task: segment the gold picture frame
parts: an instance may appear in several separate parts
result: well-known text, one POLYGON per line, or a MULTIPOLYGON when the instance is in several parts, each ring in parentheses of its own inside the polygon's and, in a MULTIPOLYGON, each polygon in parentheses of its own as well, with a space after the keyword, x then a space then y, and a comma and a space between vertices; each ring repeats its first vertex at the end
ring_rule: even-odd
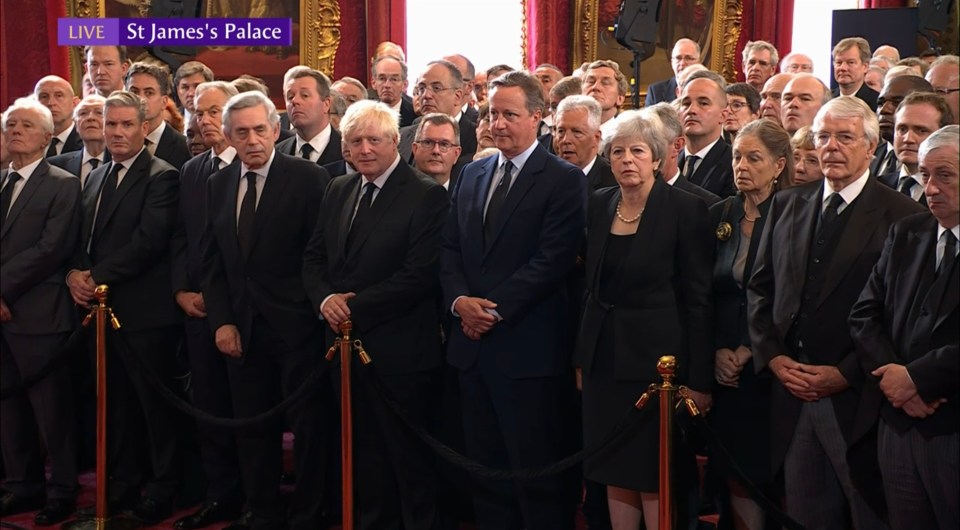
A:
MULTIPOLYGON (((632 78, 631 55, 616 44, 613 38, 612 19, 621 0, 574 0, 572 69, 578 68, 582 63, 602 59, 617 60, 627 78, 632 78)), ((689 0, 693 7, 701 9, 710 22, 706 29, 710 36, 702 36, 702 56, 705 65, 731 82, 736 79, 735 61, 736 47, 741 31, 743 0, 689 0)), ((641 62, 641 95, 645 94, 648 84, 673 76, 669 66, 669 55, 674 42, 658 45, 653 56, 641 62)), ((692 35, 677 35, 678 38, 692 35)))
MULTIPOLYGON (((299 25, 295 26, 294 35, 300 34, 294 45, 299 63, 319 70, 329 75, 333 74, 335 58, 340 41, 340 8, 337 0, 288 0, 299 5, 299 25)), ((103 18, 108 16, 107 2, 120 3, 134 16, 147 17, 150 11, 151 0, 67 0, 67 16, 75 18, 103 18)), ((84 72, 83 65, 82 48, 72 47, 69 53, 69 64, 71 80, 76 90, 81 90, 81 78, 84 72)), ((249 0, 240 0, 236 3, 254 3, 249 0)), ((275 0, 258 0, 271 3, 275 0)), ((232 16, 242 17, 242 12, 232 16)), ((256 72, 249 72, 255 75, 262 75, 256 72)))

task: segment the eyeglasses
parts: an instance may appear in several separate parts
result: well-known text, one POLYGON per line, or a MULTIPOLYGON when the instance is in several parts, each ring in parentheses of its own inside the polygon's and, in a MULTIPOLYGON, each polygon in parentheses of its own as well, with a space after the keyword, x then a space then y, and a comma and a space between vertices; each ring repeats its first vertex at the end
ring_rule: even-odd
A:
POLYGON ((439 83, 434 83, 430 85, 423 84, 421 83, 416 86, 413 92, 413 95, 416 96, 424 94, 427 92, 431 92, 435 95, 447 90, 454 90, 458 87, 445 87, 439 83))
POLYGON ((383 75, 379 75, 376 77, 376 81, 383 83, 399 84, 403 82, 402 76, 396 75, 389 75, 391 76, 383 75))
POLYGON ((945 96, 951 93, 960 91, 960 88, 936 88, 935 87, 934 92, 940 95, 945 96))
POLYGON ((737 112, 741 110, 748 105, 747 103, 739 101, 729 101, 728 106, 732 111, 737 112))
POLYGON ((855 142, 865 137, 864 135, 859 136, 849 133, 839 133, 835 134, 824 132, 819 132, 814 134, 814 142, 817 147, 824 147, 830 142, 831 138, 836 139, 839 144, 845 146, 850 146, 855 142))
POLYGON ((447 153, 451 148, 460 146, 458 144, 454 144, 446 140, 440 141, 429 139, 424 139, 414 142, 421 146, 429 151, 433 151, 434 147, 439 147, 440 153, 447 153))

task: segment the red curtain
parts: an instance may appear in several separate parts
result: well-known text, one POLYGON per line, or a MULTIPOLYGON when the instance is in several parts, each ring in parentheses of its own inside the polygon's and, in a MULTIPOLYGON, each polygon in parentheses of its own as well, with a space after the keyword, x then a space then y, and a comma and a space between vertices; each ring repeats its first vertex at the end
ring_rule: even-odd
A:
POLYGON ((909 7, 909 3, 908 0, 860 0, 859 5, 861 9, 884 8, 894 8, 909 7))
POLYGON ((389 41, 399 44, 402 48, 406 48, 406 0, 367 0, 363 2, 352 0, 339 0, 341 15, 340 41, 334 65, 334 77, 351 76, 369 84, 369 61, 377 44, 383 41, 389 41))
POLYGON ((572 39, 571 26, 571 2, 567 2, 552 0, 525 0, 525 29, 527 38, 526 49, 527 67, 533 69, 536 65, 547 63, 555 65, 566 71, 572 57, 570 48, 572 39))
POLYGON ((31 94, 36 81, 46 75, 53 74, 69 79, 67 48, 57 47, 57 17, 65 17, 65 2, 61 0, 45 0, 34 2, 0 2, 0 106, 6 109, 16 98, 31 94))
POLYGON ((743 14, 740 37, 737 44, 737 53, 735 59, 738 81, 744 81, 742 70, 742 50, 748 41, 764 40, 774 44, 781 59, 792 51, 792 37, 793 17, 795 0, 744 0, 743 5, 743 14))

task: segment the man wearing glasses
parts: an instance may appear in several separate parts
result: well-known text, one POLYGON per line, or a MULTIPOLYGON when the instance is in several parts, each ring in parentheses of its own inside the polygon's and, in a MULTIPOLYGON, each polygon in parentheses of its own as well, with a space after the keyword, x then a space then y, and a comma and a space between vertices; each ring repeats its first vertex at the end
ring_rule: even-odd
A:
POLYGON ((651 84, 647 91, 644 107, 649 107, 659 102, 671 102, 677 98, 677 75, 688 66, 700 62, 701 49, 698 43, 688 38, 681 38, 675 44, 671 53, 671 65, 675 75, 668 79, 651 84))
POLYGON ((454 187, 459 171, 453 171, 460 156, 461 150, 459 143, 459 125, 450 116, 438 113, 432 113, 423 117, 416 128, 416 133, 412 148, 414 160, 414 167, 430 177, 450 192, 454 187))
POLYGON ((877 115, 857 97, 839 97, 823 105, 813 121, 813 135, 825 180, 777 192, 773 197, 748 288, 749 327, 757 370, 769 369, 775 378, 770 399, 772 424, 771 441, 772 469, 783 472, 787 513, 807 528, 844 528, 849 517, 855 529, 883 529, 883 495, 875 453, 877 445, 873 424, 858 421, 864 378, 846 320, 881 252, 890 224, 922 209, 917 203, 870 177, 869 163, 880 136, 877 115))
MULTIPOLYGON (((459 69, 451 62, 444 60, 428 62, 427 68, 421 75, 413 93, 419 104, 420 115, 439 113, 449 115, 458 123, 460 130, 461 159, 469 161, 477 150, 476 123, 470 120, 461 110, 461 104, 463 89, 463 78, 459 69)), ((413 153, 412 149, 417 127, 412 125, 401 129, 398 149, 403 160, 413 164, 413 153)))
POLYGON ((393 56, 388 55, 377 58, 372 65, 372 88, 376 91, 378 99, 398 113, 400 127, 405 127, 412 124, 416 116, 412 100, 404 96, 409 85, 408 76, 408 67, 404 62, 393 56))
POLYGON ((942 96, 947 102, 953 112, 954 124, 960 123, 960 58, 956 55, 944 55, 935 60, 925 78, 933 87, 935 92, 942 96))

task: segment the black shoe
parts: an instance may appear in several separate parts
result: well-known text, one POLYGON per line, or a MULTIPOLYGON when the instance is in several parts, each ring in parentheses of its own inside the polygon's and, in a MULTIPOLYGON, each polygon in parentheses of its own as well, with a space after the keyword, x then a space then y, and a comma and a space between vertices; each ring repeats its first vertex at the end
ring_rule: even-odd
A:
POLYGON ((253 513, 250 511, 245 512, 237 519, 229 525, 223 528, 222 530, 249 530, 253 516, 253 513))
POLYGON ((176 530, 191 530, 203 528, 219 522, 228 521, 235 518, 239 515, 239 509, 232 505, 215 501, 207 501, 202 504, 197 511, 176 521, 172 527, 176 530))
POLYGON ((9 516, 37 510, 43 507, 44 503, 44 493, 30 496, 20 496, 8 491, 4 491, 0 498, 0 516, 9 516))
POLYGON ((142 498, 138 504, 133 508, 132 513, 134 517, 145 524, 150 525, 156 524, 168 518, 173 512, 172 500, 163 501, 152 497, 147 496, 142 498))
POLYGON ((49 499, 42 510, 37 513, 34 519, 35 526, 50 526, 62 522, 71 516, 74 512, 76 507, 75 500, 71 499, 49 499))

